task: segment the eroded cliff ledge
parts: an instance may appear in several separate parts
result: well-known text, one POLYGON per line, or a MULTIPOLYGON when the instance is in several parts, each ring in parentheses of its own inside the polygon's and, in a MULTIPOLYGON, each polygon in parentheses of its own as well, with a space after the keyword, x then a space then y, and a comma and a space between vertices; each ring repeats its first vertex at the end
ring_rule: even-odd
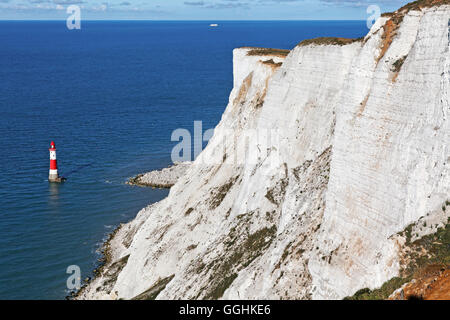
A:
POLYGON ((365 38, 358 41, 324 39, 304 42, 288 53, 269 49, 242 48, 234 50, 234 88, 231 93, 228 106, 207 147, 172 188, 167 198, 140 211, 135 219, 118 230, 108 245, 108 262, 95 280, 82 290, 79 297, 89 299, 131 299, 137 297, 164 299, 215 299, 219 298, 262 299, 339 299, 353 294, 363 288, 375 289, 401 272, 405 242, 400 233, 424 217, 434 222, 423 226, 417 234, 418 239, 447 224, 450 210, 441 210, 450 195, 449 108, 450 65, 449 38, 450 5, 447 1, 419 1, 419 2, 380 18, 365 38), (239 161, 243 154, 239 145, 247 137, 250 143, 246 161, 239 161), (263 142, 249 134, 252 130, 271 133, 263 142))

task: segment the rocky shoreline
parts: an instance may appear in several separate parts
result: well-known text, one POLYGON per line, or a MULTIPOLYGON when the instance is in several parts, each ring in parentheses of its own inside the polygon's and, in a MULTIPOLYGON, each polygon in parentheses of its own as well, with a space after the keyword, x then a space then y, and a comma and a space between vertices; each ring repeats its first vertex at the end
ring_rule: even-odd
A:
POLYGON ((111 242, 119 231, 123 227, 124 223, 119 224, 112 232, 108 234, 108 238, 103 243, 100 250, 101 254, 101 258, 97 260, 98 264, 96 268, 92 272, 93 277, 88 277, 84 280, 82 285, 80 289, 76 291, 73 291, 64 299, 69 300, 83 300, 83 298, 86 288, 90 285, 97 279, 101 276, 107 266, 111 264, 113 260, 113 258, 111 242))
MULTIPOLYGON (((175 162, 174 164, 166 168, 152 171, 138 175, 129 179, 126 184, 131 185, 164 189, 171 188, 186 171, 191 166, 192 162, 175 162)), ((72 300, 81 300, 86 298, 86 288, 95 283, 102 275, 117 259, 120 254, 120 250, 114 251, 112 243, 116 236, 127 223, 121 223, 118 227, 113 230, 108 236, 107 240, 102 244, 101 251, 101 257, 98 261, 98 266, 93 271, 93 278, 87 277, 78 291, 72 291, 65 299, 72 300)))
POLYGON ((192 163, 190 162, 175 162, 173 165, 168 167, 161 170, 156 170, 138 175, 129 179, 126 184, 146 187, 150 187, 154 188, 167 189, 171 188, 176 182, 186 171, 190 167, 192 163))

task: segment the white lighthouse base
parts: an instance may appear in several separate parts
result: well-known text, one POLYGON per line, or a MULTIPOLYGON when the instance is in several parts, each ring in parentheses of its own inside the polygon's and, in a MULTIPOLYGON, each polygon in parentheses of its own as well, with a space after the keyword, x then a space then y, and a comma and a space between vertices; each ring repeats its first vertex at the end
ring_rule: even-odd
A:
POLYGON ((50 173, 49 176, 48 181, 51 182, 60 183, 66 181, 66 178, 60 177, 59 177, 58 173, 50 173))

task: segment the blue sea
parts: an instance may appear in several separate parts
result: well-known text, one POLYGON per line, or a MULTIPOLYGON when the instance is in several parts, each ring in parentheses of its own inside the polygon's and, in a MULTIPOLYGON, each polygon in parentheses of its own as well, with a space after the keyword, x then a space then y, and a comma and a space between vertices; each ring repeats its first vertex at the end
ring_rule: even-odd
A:
POLYGON ((171 149, 178 143, 171 141, 171 132, 179 127, 193 131, 193 121, 203 121, 203 130, 213 128, 220 120, 232 88, 232 48, 244 46, 255 46, 290 49, 303 39, 324 36, 361 37, 368 32, 364 21, 349 21, 219 22, 219 28, 209 28, 209 22, 182 22, 82 21, 82 30, 68 30, 64 21, 1 21, 0 27, 0 299, 64 299, 69 292, 66 285, 68 265, 80 266, 83 279, 91 275, 100 257, 99 249, 109 233, 122 222, 130 221, 140 209, 165 197, 169 191, 135 187, 124 184, 128 178, 139 173, 167 166, 170 162, 171 149), (48 183, 49 156, 48 147, 52 139, 56 144, 60 174, 69 179, 61 185, 48 183))

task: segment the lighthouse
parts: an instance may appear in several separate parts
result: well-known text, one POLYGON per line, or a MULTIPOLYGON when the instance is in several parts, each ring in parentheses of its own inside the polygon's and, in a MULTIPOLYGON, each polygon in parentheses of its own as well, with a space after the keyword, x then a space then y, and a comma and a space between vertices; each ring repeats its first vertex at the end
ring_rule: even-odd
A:
POLYGON ((56 147, 54 142, 52 141, 50 145, 49 151, 50 153, 50 162, 49 179, 48 177, 49 182, 61 182, 65 179, 59 177, 57 165, 56 152, 56 147))

